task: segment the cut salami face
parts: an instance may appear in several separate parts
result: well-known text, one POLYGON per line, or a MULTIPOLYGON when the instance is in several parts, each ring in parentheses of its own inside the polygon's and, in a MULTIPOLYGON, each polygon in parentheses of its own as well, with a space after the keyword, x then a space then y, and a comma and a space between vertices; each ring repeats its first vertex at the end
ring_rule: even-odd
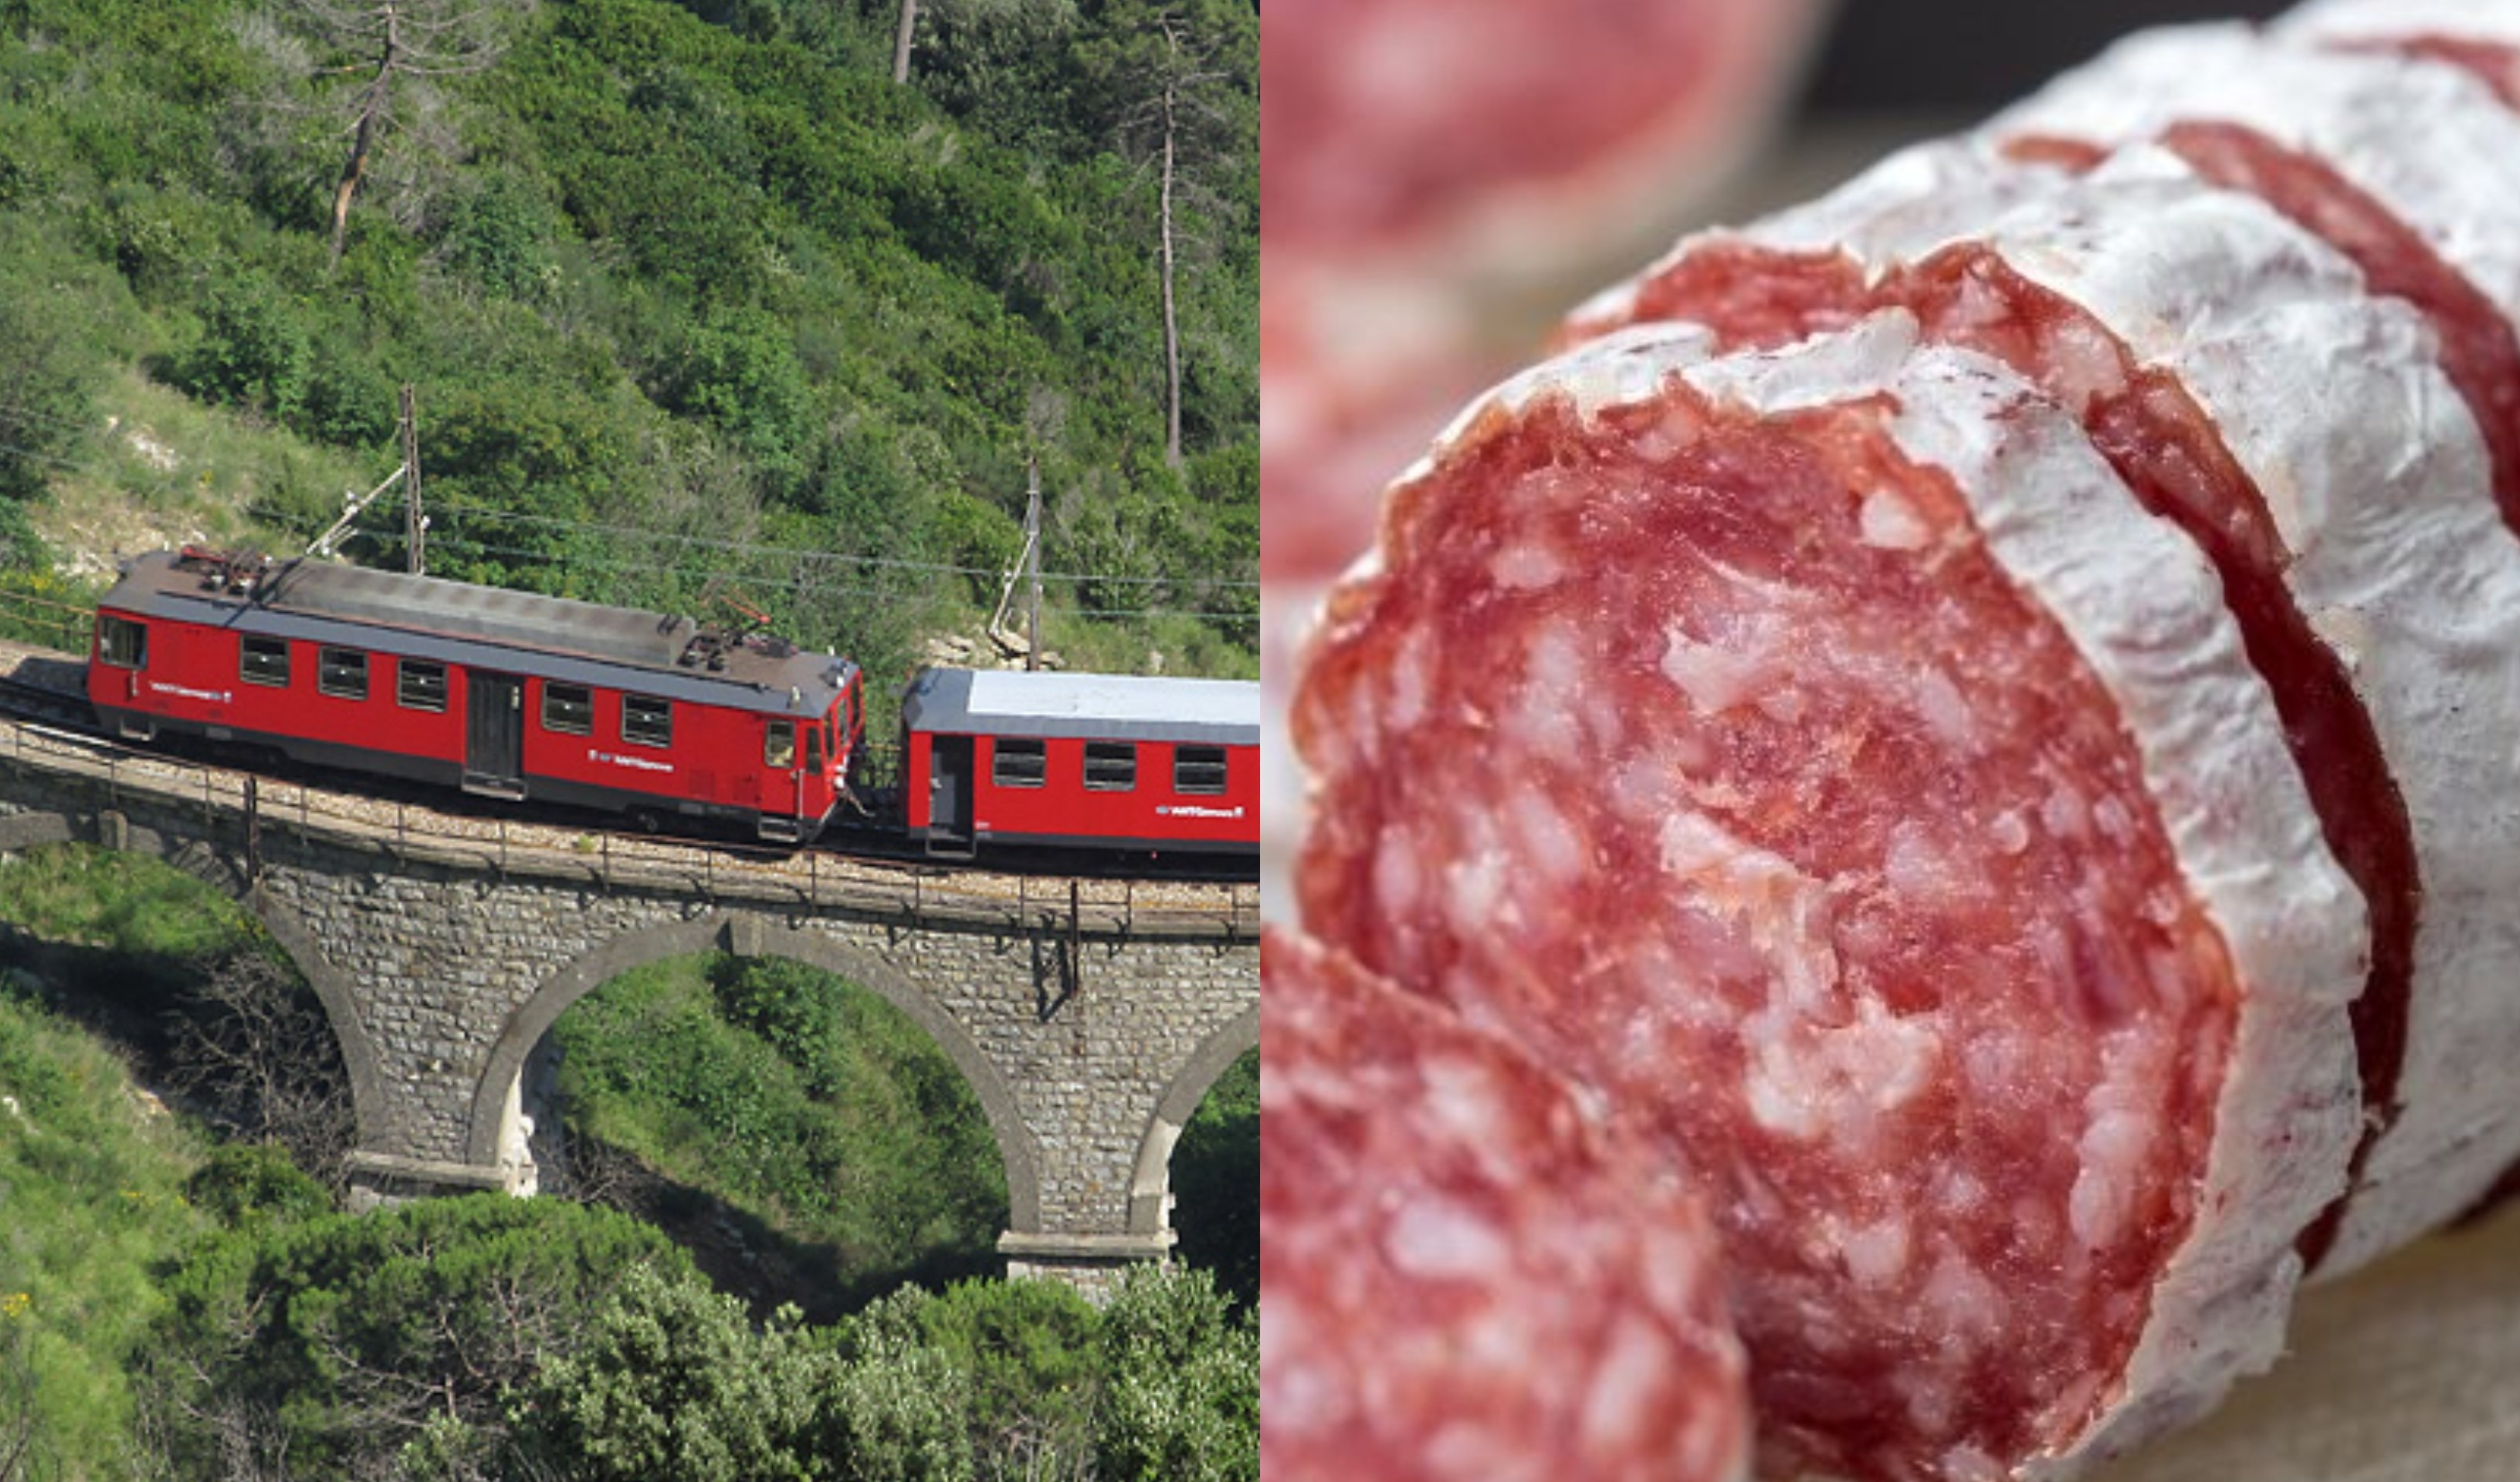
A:
POLYGON ((1312 783, 1293 894, 1305 925, 1396 982, 1515 1038, 1712 1191, 1762 1425, 1762 1474, 1920 1482, 2059 1478, 2198 1410, 2276 1352, 2296 1281, 2350 1270, 2520 1184, 2520 0, 2319 0, 2273 27, 2205 26, 2135 36, 1969 138, 1910 152, 1814 205, 1692 240, 1571 318, 1553 359, 1473 403, 1389 491, 1373 555, 1329 590, 1298 682, 1291 740, 1312 783))
POLYGON ((1271 931, 1263 937, 1262 1243, 1262 1467, 1265 1475, 1320 1482, 1732 1482, 1743 1474, 1749 1428, 1740 1351, 1731 1333, 1705 1215, 1667 1176, 1622 1154, 1580 1109, 1569 1088, 1500 1038, 1478 1032, 1309 942, 1271 931))
POLYGON ((2069 1467, 2189 1415, 2276 1352, 2304 1228, 2342 1188, 2360 1115, 2346 1008, 2365 976, 2363 903, 2331 855, 2272 701, 2210 566, 2175 528, 2147 513, 2071 415, 1984 354, 1918 342, 1915 317, 1895 309, 1785 350, 1718 356, 1706 331, 1652 325, 1606 337, 1478 402, 1390 495, 1378 559, 1333 592, 1297 698, 1293 740, 1317 784, 1297 888, 1307 925, 1392 978, 1510 1032, 1647 1132, 1714 1191, 1770 1466, 1869 1479, 1990 1479, 2069 1467))
POLYGON ((1689 243, 1643 278, 1588 307, 1583 333, 1643 315, 1745 326, 1754 343, 1789 338, 1871 306, 1902 303, 1923 316, 1929 334, 1996 353, 2070 406, 2148 507, 2177 522, 2215 562, 2255 666, 2267 677, 2330 846, 2371 905, 2373 972, 2355 1012, 2369 1129, 2357 1190, 2306 1235, 2305 1254, 2346 1271, 2434 1226, 2473 1201, 2520 1146, 2520 1123, 2490 1065, 2520 1057, 2520 926, 2507 905, 2520 891, 2520 764, 2506 739, 2520 732, 2520 547, 2499 524, 2480 431, 2448 382, 2416 310, 2372 294, 2353 265, 2251 197, 2211 188, 2170 153, 2137 148, 2087 178, 2011 162, 1964 143, 1912 150, 1826 200, 1746 230, 1689 243))

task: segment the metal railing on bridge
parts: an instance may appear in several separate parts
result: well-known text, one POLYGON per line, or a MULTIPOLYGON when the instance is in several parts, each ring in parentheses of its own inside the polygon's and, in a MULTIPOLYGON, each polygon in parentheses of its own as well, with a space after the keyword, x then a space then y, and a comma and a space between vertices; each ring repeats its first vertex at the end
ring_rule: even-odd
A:
POLYGON ((41 645, 70 654, 86 653, 94 621, 94 604, 68 601, 0 585, 0 639, 41 645))
POLYGON ((102 786, 111 807, 127 797, 195 814, 210 831, 226 817, 249 876, 258 874, 264 840, 275 832, 420 861, 615 889, 664 889, 788 908, 848 910, 896 918, 913 924, 981 926, 1070 934, 1195 936, 1249 941, 1259 929, 1259 886, 1246 882, 1156 881, 1032 876, 970 868, 862 860, 815 849, 772 849, 719 841, 699 842, 515 820, 499 813, 458 814, 401 799, 336 792, 295 781, 261 777, 30 724, 6 724, 0 762, 14 772, 78 776, 102 786))

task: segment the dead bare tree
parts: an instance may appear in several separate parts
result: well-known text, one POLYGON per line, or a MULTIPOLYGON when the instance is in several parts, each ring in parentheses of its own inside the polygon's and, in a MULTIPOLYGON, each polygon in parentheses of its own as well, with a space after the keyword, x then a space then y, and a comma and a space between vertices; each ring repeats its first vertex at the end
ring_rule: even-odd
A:
POLYGON ((900 0, 891 78, 895 84, 907 84, 918 11, 918 0, 900 0))
POLYGON ((343 117, 349 148, 334 188, 329 252, 336 262, 343 251, 349 211, 374 158, 386 140, 422 103, 433 105, 432 87, 439 79, 479 71, 495 64, 503 49, 499 21, 513 5, 499 0, 287 0, 287 12, 313 34, 329 54, 354 60, 319 67, 317 76, 355 76, 364 79, 333 102, 343 117))
POLYGON ((1183 430, 1184 381, 1177 289, 1182 235, 1178 208, 1184 175, 1197 156, 1214 149, 1227 124, 1224 111, 1210 98, 1210 90, 1231 78, 1230 71, 1217 64, 1218 41, 1199 34, 1177 7, 1165 6, 1149 12, 1140 45, 1122 50, 1143 90, 1119 119, 1124 143, 1146 151, 1158 173, 1158 251, 1166 381, 1167 463, 1178 470, 1184 461, 1183 430))
POLYGON ((355 1137, 354 1114, 338 1040, 314 995, 267 957, 243 952, 218 964, 172 1019, 172 1086, 239 1138, 275 1144, 338 1195, 345 1182, 345 1158, 355 1137))

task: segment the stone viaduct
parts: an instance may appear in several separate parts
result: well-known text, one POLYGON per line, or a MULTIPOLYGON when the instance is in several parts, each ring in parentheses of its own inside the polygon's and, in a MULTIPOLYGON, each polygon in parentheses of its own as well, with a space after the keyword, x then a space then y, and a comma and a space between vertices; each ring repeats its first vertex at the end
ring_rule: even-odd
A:
POLYGON ((1251 886, 1153 886, 884 869, 811 855, 755 862, 687 845, 582 835, 333 794, 59 738, 33 728, 0 724, 0 853, 74 839, 157 855, 239 899, 307 977, 335 1027, 357 1105, 354 1197, 368 1201, 469 1189, 533 1191, 518 1084, 534 1047, 572 1002, 618 972, 663 958, 711 950, 792 959, 838 974, 889 1001, 922 1026, 974 1088, 1005 1160, 1011 1221, 999 1243, 1012 1274, 1054 1275, 1093 1289, 1130 1262, 1162 1257, 1172 1244, 1169 1159, 1175 1139, 1214 1079, 1259 1041, 1257 893, 1251 886))

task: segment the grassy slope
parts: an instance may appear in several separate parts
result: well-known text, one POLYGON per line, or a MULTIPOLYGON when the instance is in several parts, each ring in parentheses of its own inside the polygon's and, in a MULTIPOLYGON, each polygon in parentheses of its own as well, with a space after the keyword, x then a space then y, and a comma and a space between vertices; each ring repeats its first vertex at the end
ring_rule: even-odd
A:
POLYGON ((37 939, 100 948, 132 957, 192 960, 233 949, 251 940, 256 928, 240 908, 204 884, 156 860, 72 844, 0 856, 0 922, 12 923, 37 939))
POLYGON ((68 1482, 126 1475, 123 1450, 133 1411, 123 1365, 133 1343, 163 1305, 152 1272, 209 1223, 180 1196, 184 1181, 207 1153, 202 1136, 142 1096, 119 1061, 97 1041, 18 993, 0 992, 0 1094, 16 1103, 0 1102, 0 1366, 19 1359, 31 1376, 43 1441, 68 1482))
POLYGON ((68 1480, 123 1476, 132 1400, 123 1366, 131 1345, 163 1306, 153 1271, 209 1224, 180 1197, 184 1181, 209 1152, 210 1139, 139 1090, 118 1054, 68 1015, 91 1022, 143 1020, 190 963, 250 943, 252 924, 230 901, 158 861, 64 845, 0 858, 0 1096, 16 1099, 16 1113, 0 1102, 0 1365, 14 1352, 30 1367, 49 1447, 68 1480), (22 965, 41 963, 41 980, 22 965))
POLYGON ((1187 1262, 1215 1272, 1220 1286, 1247 1305, 1257 1304, 1259 1277, 1259 1055, 1255 1049, 1238 1059, 1212 1086, 1184 1131, 1171 1159, 1176 1201, 1174 1224, 1180 1233, 1179 1254, 1187 1262))

